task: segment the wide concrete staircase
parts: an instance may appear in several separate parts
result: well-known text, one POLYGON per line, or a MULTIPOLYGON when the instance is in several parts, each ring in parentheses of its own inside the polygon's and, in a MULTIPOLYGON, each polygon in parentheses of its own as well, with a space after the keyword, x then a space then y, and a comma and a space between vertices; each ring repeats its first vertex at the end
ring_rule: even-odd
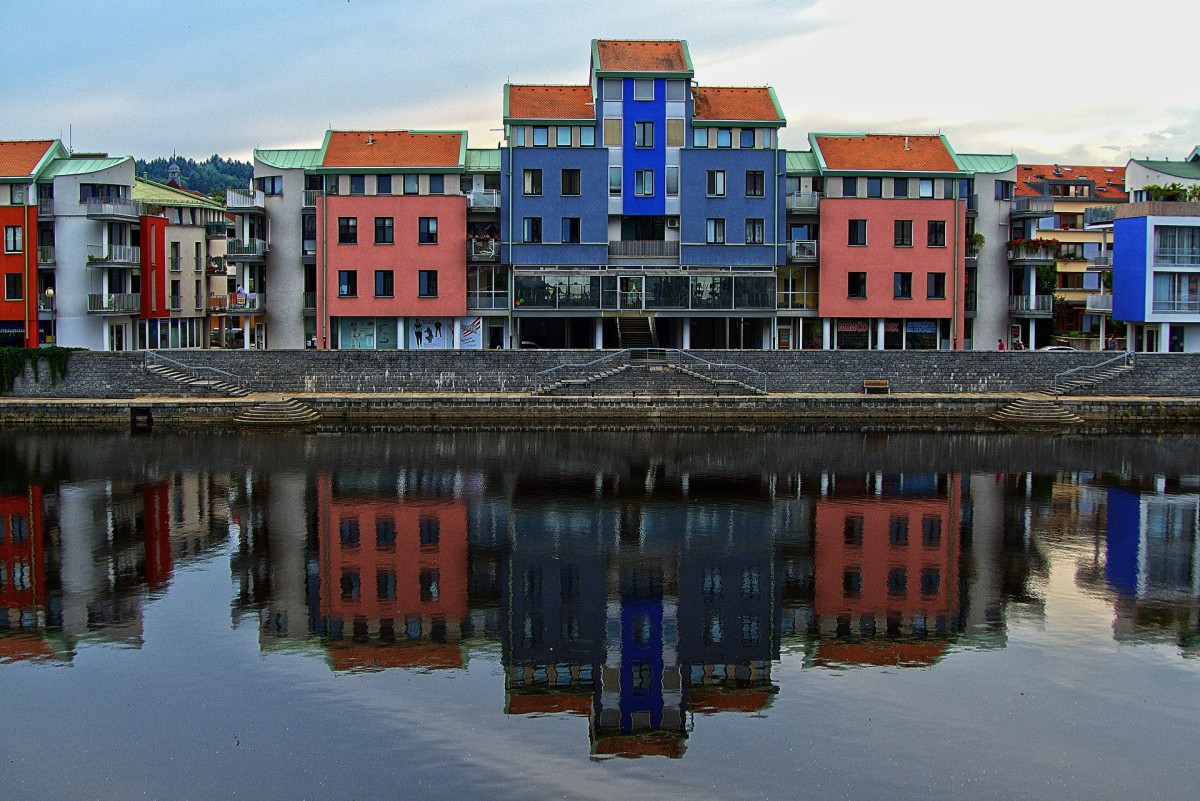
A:
POLYGON ((697 358, 687 364, 679 352, 666 349, 651 348, 624 351, 591 363, 572 365, 561 371, 554 371, 556 377, 533 388, 532 395, 669 396, 766 395, 765 388, 755 386, 734 376, 737 366, 715 364, 697 358))
POLYGON ((235 418, 235 422, 240 425, 263 427, 281 427, 313 425, 321 420, 321 415, 309 406, 292 398, 279 398, 258 403, 240 412, 235 418))

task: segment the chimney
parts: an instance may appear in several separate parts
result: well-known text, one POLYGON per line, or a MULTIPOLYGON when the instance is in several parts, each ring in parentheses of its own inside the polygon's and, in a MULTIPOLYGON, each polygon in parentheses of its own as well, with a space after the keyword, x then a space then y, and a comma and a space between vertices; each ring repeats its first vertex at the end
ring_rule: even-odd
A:
POLYGON ((904 149, 907 151, 910 150, 909 139, 909 138, 906 134, 905 139, 904 149))

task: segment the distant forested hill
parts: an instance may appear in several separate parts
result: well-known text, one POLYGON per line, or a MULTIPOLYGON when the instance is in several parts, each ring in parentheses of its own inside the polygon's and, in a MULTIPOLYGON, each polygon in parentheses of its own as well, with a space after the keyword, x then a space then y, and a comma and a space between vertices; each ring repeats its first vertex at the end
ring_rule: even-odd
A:
POLYGON ((214 154, 204 161, 198 162, 192 159, 180 157, 170 158, 161 157, 150 161, 140 159, 136 161, 138 175, 144 175, 154 181, 164 182, 168 180, 168 168, 173 159, 181 170, 183 184, 186 188, 196 190, 211 196, 216 192, 222 199, 228 187, 243 188, 248 186, 252 173, 252 163, 226 159, 214 154))

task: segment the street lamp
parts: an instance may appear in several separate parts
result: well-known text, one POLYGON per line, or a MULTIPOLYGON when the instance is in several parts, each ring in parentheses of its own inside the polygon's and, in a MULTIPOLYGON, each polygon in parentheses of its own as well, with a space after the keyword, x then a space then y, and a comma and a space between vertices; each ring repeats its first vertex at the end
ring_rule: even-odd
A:
POLYGON ((50 331, 47 344, 56 344, 56 312, 54 302, 55 290, 51 287, 47 287, 44 293, 46 300, 46 305, 51 314, 51 322, 50 331))

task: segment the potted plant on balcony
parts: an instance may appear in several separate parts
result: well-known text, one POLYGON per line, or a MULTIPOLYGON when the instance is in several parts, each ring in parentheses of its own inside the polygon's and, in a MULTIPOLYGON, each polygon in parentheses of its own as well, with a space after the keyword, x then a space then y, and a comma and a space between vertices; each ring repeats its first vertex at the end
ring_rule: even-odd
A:
POLYGON ((1044 250, 1048 250, 1053 254, 1057 253, 1059 241, 1055 239, 1043 238, 1017 238, 1010 240, 1007 244, 1009 252, 1018 257, 1026 257, 1035 255, 1044 250))
POLYGON ((977 257, 986 241, 985 236, 979 232, 975 232, 965 238, 966 255, 972 258, 977 257))

